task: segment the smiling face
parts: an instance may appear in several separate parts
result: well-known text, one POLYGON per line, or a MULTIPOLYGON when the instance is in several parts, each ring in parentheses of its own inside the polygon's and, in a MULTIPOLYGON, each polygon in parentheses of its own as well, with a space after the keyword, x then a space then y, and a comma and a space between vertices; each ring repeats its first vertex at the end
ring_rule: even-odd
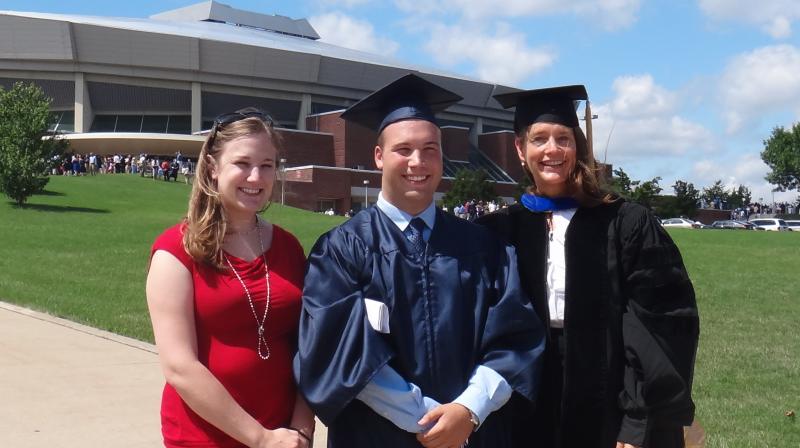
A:
POLYGON ((229 220, 234 221, 241 220, 247 222, 251 221, 253 215, 263 209, 271 196, 276 174, 276 149, 265 131, 236 138, 224 143, 211 163, 211 178, 216 181, 220 199, 229 220))
POLYGON ((572 193, 573 187, 570 180, 576 164, 577 153, 575 136, 572 128, 560 124, 550 123, 534 123, 528 129, 526 135, 515 138, 515 144, 520 160, 526 163, 532 175, 538 192, 543 195, 551 197, 568 196, 572 193))
POLYGON ((375 162, 378 169, 382 170, 382 193, 387 201, 409 214, 417 215, 432 203, 435 192, 441 180, 443 167, 441 144, 441 130, 430 121, 410 119, 396 122, 389 125, 382 131, 378 145, 375 149, 375 162))

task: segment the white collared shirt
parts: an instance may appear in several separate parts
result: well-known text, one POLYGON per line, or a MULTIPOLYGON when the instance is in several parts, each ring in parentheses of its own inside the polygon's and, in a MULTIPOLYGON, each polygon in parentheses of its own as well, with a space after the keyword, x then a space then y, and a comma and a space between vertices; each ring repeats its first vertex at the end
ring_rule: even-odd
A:
POLYGON ((556 328, 563 328, 564 322, 566 266, 565 253, 565 237, 568 226, 577 209, 572 208, 552 212, 552 236, 549 240, 549 245, 547 265, 547 274, 546 278, 547 284, 548 303, 550 322, 550 326, 556 328))
POLYGON ((416 217, 420 218, 425 222, 426 226, 423 232, 423 238, 426 242, 430 237, 435 221, 436 214, 435 203, 432 201, 430 205, 418 215, 414 216, 400 209, 385 199, 381 192, 378 197, 376 205, 401 231, 405 233, 410 224, 411 220, 416 217))

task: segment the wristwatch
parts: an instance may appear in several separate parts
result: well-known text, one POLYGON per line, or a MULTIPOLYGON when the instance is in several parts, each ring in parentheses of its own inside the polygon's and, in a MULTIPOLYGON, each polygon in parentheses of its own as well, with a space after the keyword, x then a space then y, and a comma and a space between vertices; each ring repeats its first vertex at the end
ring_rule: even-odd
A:
POLYGON ((470 421, 473 425, 473 432, 476 431, 480 424, 480 422, 478 419, 476 414, 470 410, 469 409, 470 421))

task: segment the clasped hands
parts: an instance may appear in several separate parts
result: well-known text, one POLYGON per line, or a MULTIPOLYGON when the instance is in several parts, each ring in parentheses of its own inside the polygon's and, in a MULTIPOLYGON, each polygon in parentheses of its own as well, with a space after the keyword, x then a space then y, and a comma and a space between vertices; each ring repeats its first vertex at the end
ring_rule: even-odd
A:
POLYGON ((428 427, 433 424, 427 431, 417 434, 417 440, 426 448, 459 448, 465 445, 474 428, 471 418, 470 410, 458 403, 448 403, 437 407, 426 413, 418 422, 422 427, 428 427))

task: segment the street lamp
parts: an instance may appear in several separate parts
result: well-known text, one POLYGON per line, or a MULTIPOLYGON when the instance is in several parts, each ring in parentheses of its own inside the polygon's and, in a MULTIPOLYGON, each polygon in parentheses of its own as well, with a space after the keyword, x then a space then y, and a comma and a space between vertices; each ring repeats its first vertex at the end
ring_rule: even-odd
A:
POLYGON ((776 206, 774 197, 775 189, 773 189, 771 190, 772 198, 772 208, 771 210, 774 215, 775 212, 776 206))
POLYGON ((283 206, 285 203, 285 173, 286 169, 285 165, 287 161, 284 157, 279 160, 280 165, 281 179, 281 205, 283 206))
POLYGON ((365 199, 364 204, 364 208, 366 209, 368 206, 368 190, 369 180, 363 180, 364 188, 364 197, 365 199))

